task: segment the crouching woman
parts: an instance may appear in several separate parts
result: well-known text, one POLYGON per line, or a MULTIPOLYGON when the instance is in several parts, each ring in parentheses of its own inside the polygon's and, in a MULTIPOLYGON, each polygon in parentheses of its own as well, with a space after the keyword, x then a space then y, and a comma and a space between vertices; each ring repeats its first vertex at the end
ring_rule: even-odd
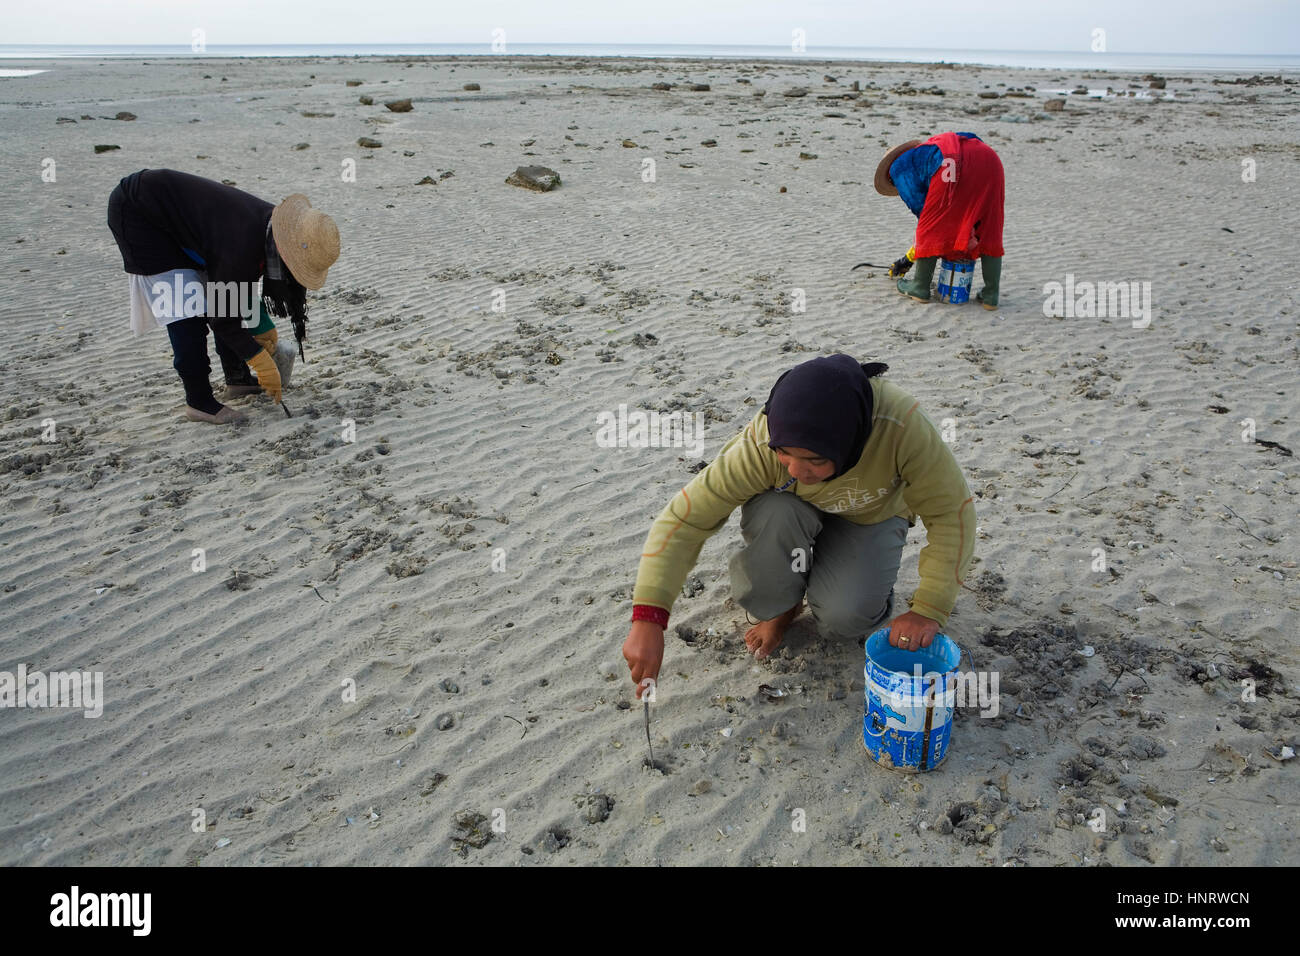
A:
POLYGON ((662 510, 647 536, 635 585, 633 621, 623 651, 639 696, 660 671, 669 612, 705 542, 738 506, 743 547, 729 562, 733 598, 758 621, 744 637, 755 658, 765 658, 776 649, 805 604, 826 636, 859 639, 890 620, 890 645, 909 650, 928 647, 947 620, 974 554, 975 516, 971 495, 958 463, 936 429, 905 391, 878 377, 888 367, 878 363, 863 365, 845 354, 807 361, 780 376, 761 412, 662 510), (919 557, 919 583, 906 611, 894 617, 894 585, 909 527, 920 517, 928 537, 919 557))

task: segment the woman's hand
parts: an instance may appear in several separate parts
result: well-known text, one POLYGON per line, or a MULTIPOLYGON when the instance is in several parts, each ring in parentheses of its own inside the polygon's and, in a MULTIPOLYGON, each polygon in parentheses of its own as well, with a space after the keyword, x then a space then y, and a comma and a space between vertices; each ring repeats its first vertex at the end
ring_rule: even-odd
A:
POLYGON ((889 645, 903 649, 913 651, 930 646, 939 629, 938 622, 910 610, 891 621, 889 637, 889 645))
POLYGON ((257 373, 259 383, 265 393, 269 395, 277 403, 281 403, 282 384, 278 369, 271 354, 264 349, 246 363, 257 373))
POLYGON ((623 653, 631 672, 631 678, 637 686, 636 693, 637 700, 642 698, 643 684, 647 679, 657 680, 664 653, 664 629, 652 621, 639 620, 633 622, 623 648, 623 653))

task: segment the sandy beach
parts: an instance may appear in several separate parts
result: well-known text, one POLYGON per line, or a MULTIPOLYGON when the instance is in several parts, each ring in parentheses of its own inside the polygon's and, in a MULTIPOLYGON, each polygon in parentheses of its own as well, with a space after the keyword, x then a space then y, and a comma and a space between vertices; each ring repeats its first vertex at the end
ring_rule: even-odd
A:
MULTIPOLYGON (((102 673, 102 716, 60 707, 0 708, 0 865, 837 865, 1220 866, 1300 864, 1300 652, 1297 271, 1287 238, 1300 197, 1300 81, 1287 75, 1137 74, 900 64, 500 58, 49 60, 6 64, 46 72, 0 79, 0 356, 0 671, 102 673), (621 656, 641 544, 657 512, 754 414, 783 370, 832 351, 882 363, 947 435, 978 509, 976 561, 946 632, 1002 684, 997 717, 959 711, 946 764, 911 776, 878 768, 862 748, 863 650, 820 637, 805 616, 766 662, 744 653, 745 613, 731 601, 726 563, 740 541, 735 518, 710 540, 673 611, 651 726, 660 771, 647 766, 643 714, 621 656), (104 220, 108 194, 124 175, 166 167, 229 182, 273 203, 299 191, 338 221, 343 253, 311 305, 308 345, 280 411, 265 397, 235 399, 249 422, 225 428, 187 422, 165 331, 131 335, 123 262, 104 220), (908 249, 916 219, 870 186, 877 161, 891 145, 949 130, 973 131, 998 151, 1006 170, 1006 254, 999 311, 907 300, 879 268, 908 249), (703 447, 601 447, 598 421, 621 407, 701 415, 703 447), (1137 283, 1128 313, 1086 309, 1080 283, 1137 283), (504 182, 522 164, 551 167, 564 185, 540 194, 504 182), (1071 307, 1050 316, 1054 282, 1071 307)), ((898 592, 916 587, 919 523, 905 550, 898 592)))

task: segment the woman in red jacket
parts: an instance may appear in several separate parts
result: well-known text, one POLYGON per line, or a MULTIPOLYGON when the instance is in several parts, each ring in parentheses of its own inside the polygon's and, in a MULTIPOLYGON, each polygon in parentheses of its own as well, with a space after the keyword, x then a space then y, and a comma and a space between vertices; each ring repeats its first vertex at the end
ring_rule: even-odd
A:
POLYGON ((946 132, 922 141, 910 141, 894 148, 879 162, 874 179, 875 190, 882 195, 899 196, 918 218, 915 245, 891 267, 890 276, 904 276, 915 262, 916 272, 911 280, 900 278, 896 285, 900 293, 919 301, 929 301, 932 276, 939 257, 957 260, 980 260, 985 286, 976 297, 987 310, 997 309, 1003 249, 1004 172, 998 155, 974 134, 946 132))

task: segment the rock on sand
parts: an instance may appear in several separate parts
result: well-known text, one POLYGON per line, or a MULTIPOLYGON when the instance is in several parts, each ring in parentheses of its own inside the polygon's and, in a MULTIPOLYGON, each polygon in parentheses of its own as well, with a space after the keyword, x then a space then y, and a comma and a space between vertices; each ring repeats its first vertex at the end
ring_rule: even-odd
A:
POLYGON ((561 183, 558 173, 546 167, 536 166, 520 166, 506 179, 505 183, 540 192, 551 191, 559 187, 561 183))

